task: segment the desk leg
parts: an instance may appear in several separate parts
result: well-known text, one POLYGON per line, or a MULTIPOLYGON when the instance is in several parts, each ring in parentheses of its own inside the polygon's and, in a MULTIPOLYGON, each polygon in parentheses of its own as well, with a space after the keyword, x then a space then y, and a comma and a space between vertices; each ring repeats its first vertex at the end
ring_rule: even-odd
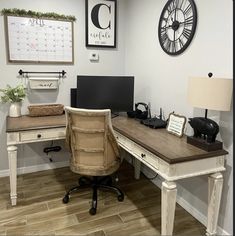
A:
POLYGON ((216 234, 218 218, 220 205, 221 198, 222 192, 223 181, 223 177, 221 173, 219 172, 214 174, 213 174, 208 177, 208 210, 207 229, 207 235, 214 235, 216 234))
POLYGON ((11 203, 12 205, 16 205, 17 197, 17 190, 16 192, 17 184, 17 151, 17 147, 15 146, 9 146, 7 147, 8 155, 9 166, 10 176, 10 191, 11 203))
POLYGON ((135 174, 135 179, 139 179, 140 177, 141 164, 141 160, 140 162, 137 158, 134 158, 134 162, 135 174))
POLYGON ((162 183, 161 208, 161 235, 172 235, 173 233, 174 220, 175 212, 176 199, 177 191, 177 187, 175 182, 169 182, 165 181, 162 183))

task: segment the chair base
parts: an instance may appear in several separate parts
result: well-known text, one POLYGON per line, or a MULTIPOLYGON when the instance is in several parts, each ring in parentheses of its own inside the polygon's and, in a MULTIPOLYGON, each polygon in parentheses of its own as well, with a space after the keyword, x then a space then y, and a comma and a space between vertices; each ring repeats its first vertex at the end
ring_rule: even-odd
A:
POLYGON ((102 177, 94 176, 93 179, 86 177, 83 176, 79 178, 79 185, 76 186, 70 189, 65 195, 62 201, 63 201, 64 204, 67 204, 69 201, 70 195, 71 193, 79 190, 80 189, 88 187, 91 187, 93 191, 92 196, 92 204, 90 209, 89 212, 91 215, 95 215, 97 210, 97 190, 100 189, 104 189, 113 191, 117 193, 117 197, 118 201, 123 201, 124 199, 124 195, 122 191, 118 188, 112 185, 112 178, 109 176, 102 177))

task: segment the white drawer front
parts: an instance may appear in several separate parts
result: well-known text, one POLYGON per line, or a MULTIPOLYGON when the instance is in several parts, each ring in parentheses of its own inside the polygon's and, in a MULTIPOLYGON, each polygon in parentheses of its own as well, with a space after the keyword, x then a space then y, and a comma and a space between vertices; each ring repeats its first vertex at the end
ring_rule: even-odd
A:
POLYGON ((134 147, 132 151, 142 160, 142 162, 149 164, 150 166, 157 170, 159 169, 159 158, 146 150, 140 147, 139 145, 135 144, 134 143, 134 147))
POLYGON ((56 139, 60 138, 64 138, 65 136, 65 129, 61 128, 62 129, 46 129, 31 131, 25 131, 20 132, 20 142, 32 141, 37 140, 37 141, 42 140, 54 138, 56 139))
POLYGON ((159 158, 150 152, 136 144, 134 142, 123 136, 118 133, 116 133, 116 137, 119 144, 122 147, 128 151, 142 162, 149 165, 156 170, 160 169, 159 168, 159 158))
POLYGON ((120 146, 122 147, 131 153, 133 148, 133 143, 128 139, 124 136, 120 135, 119 133, 115 133, 115 136, 120 146))

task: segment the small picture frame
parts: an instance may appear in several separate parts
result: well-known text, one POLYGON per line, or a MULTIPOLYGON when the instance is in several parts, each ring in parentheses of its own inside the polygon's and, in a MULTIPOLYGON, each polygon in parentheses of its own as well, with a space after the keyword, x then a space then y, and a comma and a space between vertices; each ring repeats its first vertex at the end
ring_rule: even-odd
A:
POLYGON ((179 137, 182 137, 184 133, 184 130, 186 122, 186 117, 172 113, 169 114, 169 115, 167 127, 166 128, 168 132, 175 135, 179 137))
POLYGON ((86 47, 101 47, 116 48, 116 7, 117 3, 116 0, 86 0, 86 47))

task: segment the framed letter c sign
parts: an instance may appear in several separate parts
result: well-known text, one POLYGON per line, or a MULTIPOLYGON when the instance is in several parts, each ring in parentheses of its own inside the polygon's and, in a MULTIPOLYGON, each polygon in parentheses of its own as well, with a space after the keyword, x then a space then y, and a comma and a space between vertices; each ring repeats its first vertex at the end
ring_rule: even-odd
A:
POLYGON ((89 47, 106 47, 115 48, 116 46, 116 0, 86 0, 86 46, 89 47))

